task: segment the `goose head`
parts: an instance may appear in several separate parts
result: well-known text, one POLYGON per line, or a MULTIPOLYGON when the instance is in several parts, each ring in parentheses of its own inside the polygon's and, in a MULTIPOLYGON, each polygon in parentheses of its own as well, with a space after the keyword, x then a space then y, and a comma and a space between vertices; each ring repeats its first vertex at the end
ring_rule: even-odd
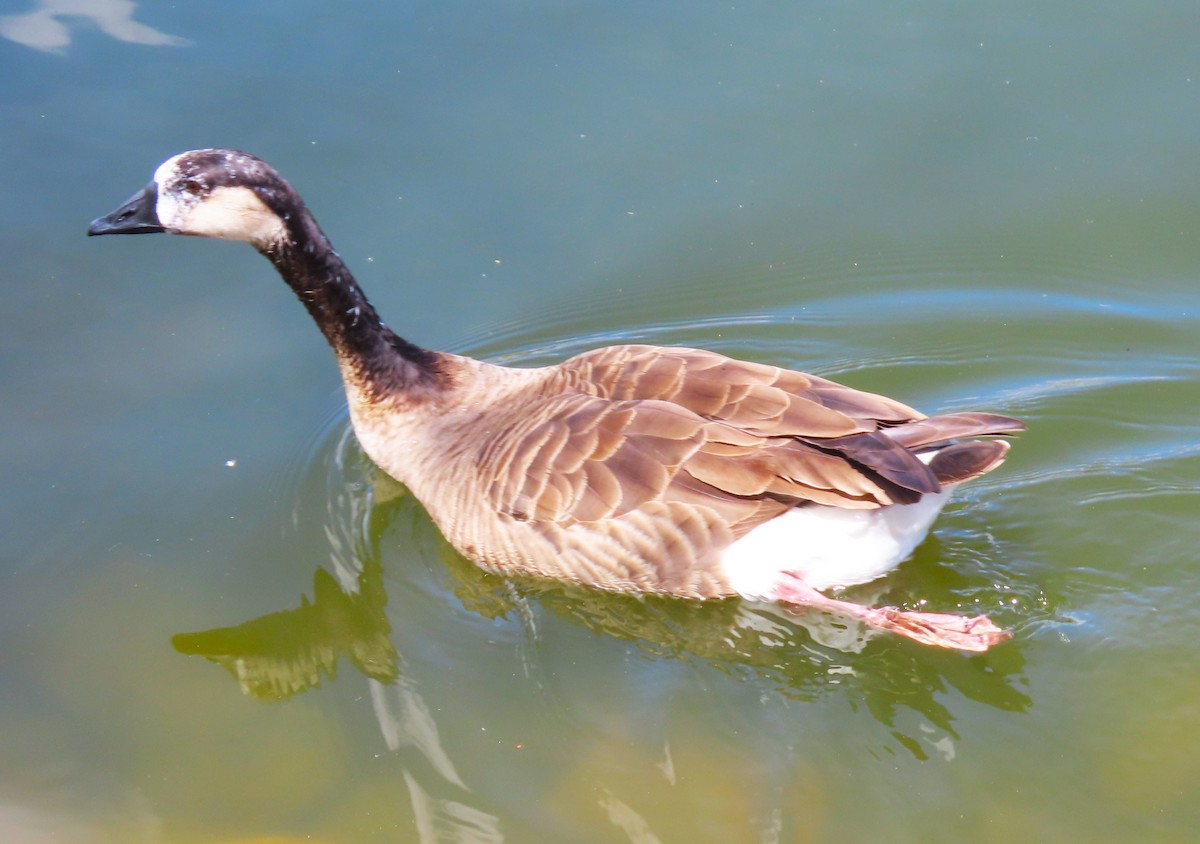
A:
POLYGON ((268 249, 285 237, 287 221, 295 210, 304 206, 290 187, 270 165, 255 156, 234 150, 206 149, 185 152, 169 158, 159 166, 149 184, 114 211, 93 221, 87 235, 132 234, 164 232, 246 242, 260 249, 268 249))

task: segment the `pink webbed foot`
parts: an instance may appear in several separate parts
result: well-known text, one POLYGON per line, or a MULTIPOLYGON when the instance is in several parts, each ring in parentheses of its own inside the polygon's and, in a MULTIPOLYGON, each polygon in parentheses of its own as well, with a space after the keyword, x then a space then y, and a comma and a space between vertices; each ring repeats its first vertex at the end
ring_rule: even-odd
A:
POLYGON ((887 630, 925 644, 946 648, 975 652, 983 652, 993 645, 1010 638, 1010 633, 994 624, 985 616, 966 617, 949 614, 906 611, 891 607, 874 608, 828 597, 793 575, 785 574, 776 585, 775 592, 777 600, 794 605, 811 607, 852 618, 878 628, 887 630))
POLYGON ((925 644, 946 648, 977 652, 984 652, 991 646, 1012 637, 1009 632, 997 626, 986 616, 965 617, 949 614, 903 611, 889 606, 871 610, 871 617, 865 618, 867 622, 925 644), (878 613, 879 619, 873 618, 878 613))

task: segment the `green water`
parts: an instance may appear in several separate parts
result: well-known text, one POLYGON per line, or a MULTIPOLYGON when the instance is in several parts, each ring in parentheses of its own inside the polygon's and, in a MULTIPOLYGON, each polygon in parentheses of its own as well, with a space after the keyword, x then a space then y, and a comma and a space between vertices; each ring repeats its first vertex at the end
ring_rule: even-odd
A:
POLYGON ((131 10, 112 0, 62 7, 14 0, 0 9, 1 231, 0 387, 0 841, 9 842, 917 842, 1187 842, 1200 826, 1200 313, 1199 14, 1191 3, 842 4, 410 3, 354 8, 316 3, 150 5, 131 10), (987 612, 1016 636, 982 657, 940 652, 888 637, 849 641, 820 617, 786 619, 734 602, 641 601, 483 575, 447 548, 417 503, 375 472, 353 442, 331 355, 269 266, 244 246, 165 237, 86 240, 85 225, 139 189, 168 154, 209 144, 247 148, 275 163, 300 189, 388 322, 415 342, 510 363, 545 363, 605 342, 680 343, 812 371, 934 411, 987 408, 1029 421, 1005 466, 964 490, 911 561, 855 598, 987 612))

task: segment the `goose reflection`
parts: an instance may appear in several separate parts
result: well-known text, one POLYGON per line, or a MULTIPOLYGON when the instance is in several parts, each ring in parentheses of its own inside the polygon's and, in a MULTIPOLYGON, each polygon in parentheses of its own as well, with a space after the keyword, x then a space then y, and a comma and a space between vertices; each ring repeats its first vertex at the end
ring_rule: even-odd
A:
MULTIPOLYGON (((971 699, 1005 710, 1022 712, 1031 702, 1020 689, 1024 660, 1019 646, 1002 649, 983 658, 918 649, 857 624, 815 611, 783 611, 772 605, 756 605, 738 599, 698 602, 668 597, 620 595, 547 582, 500 577, 484 572, 438 539, 437 553, 451 578, 450 587, 463 608, 484 617, 524 623, 526 638, 536 645, 541 627, 531 619, 547 613, 603 635, 633 643, 649 660, 666 659, 713 666, 728 674, 756 674, 788 698, 807 701, 831 692, 850 696, 890 729, 896 728, 898 707, 912 708, 955 739, 952 714, 939 699, 950 687, 971 699)), ((342 582, 321 567, 314 574, 313 600, 233 626, 174 636, 173 645, 182 653, 201 656, 225 667, 248 695, 267 701, 282 700, 321 685, 322 677, 335 679, 341 658, 367 678, 387 687, 400 679, 402 662, 388 617, 382 546, 391 526, 402 514, 436 533, 414 499, 382 474, 367 485, 342 480, 328 506, 339 527, 327 529, 342 582)), ((536 647, 523 649, 526 675, 537 674, 536 647)), ((896 736, 910 750, 916 747, 915 738, 896 736)), ((363 457, 357 471, 372 472, 363 457)), ((354 448, 344 437, 341 448, 354 448)))
POLYGON ((330 572, 321 567, 314 572, 313 599, 302 596, 299 607, 270 613, 235 626, 176 635, 171 642, 180 653, 203 656, 227 669, 247 695, 267 701, 280 701, 321 685, 322 676, 335 680, 339 660, 344 658, 365 677, 388 685, 399 677, 399 656, 390 639, 391 628, 386 615, 380 555, 366 555, 356 590, 345 591, 330 572))
MULTIPOLYGON (((249 696, 274 704, 345 676, 343 662, 368 679, 369 705, 383 741, 401 766, 420 841, 460 840, 501 842, 506 826, 544 823, 548 807, 503 800, 518 769, 523 791, 558 795, 547 800, 581 827, 654 828, 657 812, 637 810, 647 792, 678 802, 686 793, 717 804, 732 794, 768 796, 746 816, 750 827, 768 829, 786 809, 777 787, 805 770, 808 751, 792 742, 797 723, 791 704, 836 696, 883 725, 886 738, 865 736, 867 751, 880 757, 906 752, 916 759, 953 759, 958 741, 953 693, 1007 712, 1027 709, 1020 643, 977 656, 928 649, 837 622, 817 611, 795 616, 736 600, 709 602, 621 595, 489 575, 445 544, 415 499, 376 470, 357 449, 347 425, 333 446, 327 441, 302 469, 328 497, 322 515, 296 510, 296 524, 322 522, 334 570, 316 569, 311 599, 235 626, 175 636, 176 649, 221 664, 249 696), (671 719, 675 694, 695 695, 690 679, 711 669, 747 682, 726 690, 731 700, 774 694, 775 702, 741 709, 729 727, 738 738, 732 747, 717 741, 724 764, 680 750, 688 729, 671 719), (461 664, 410 617, 428 595, 400 607, 388 605, 387 589, 430 588, 408 580, 425 572, 436 581, 428 594, 447 603, 431 611, 451 629, 464 623, 449 617, 458 603, 470 618, 495 620, 517 651, 496 650, 490 622, 484 636, 462 635, 467 648, 488 649, 482 663, 461 664), (615 665, 621 678, 597 700, 593 681, 609 668, 588 665, 587 690, 563 679, 547 644, 564 623, 630 644, 644 659, 615 665), (497 767, 480 761, 479 726, 497 719, 498 732, 536 743, 497 767), (446 679, 461 669, 505 680, 503 688, 463 698, 462 687, 446 679), (755 762, 750 770, 726 765, 731 747, 755 762), (409 561, 424 558, 429 567, 395 565, 396 547, 409 561), (677 765, 693 791, 675 791, 677 765)), ((472 689, 488 681, 481 677, 467 681, 472 689)))
MULTIPOLYGON (((448 549, 446 557, 456 584, 455 593, 465 607, 488 617, 530 618, 528 603, 601 634, 634 643, 648 657, 707 664, 731 675, 756 675, 788 698, 808 701, 825 694, 842 694, 862 703, 914 755, 922 756, 921 741, 896 732, 899 707, 915 710, 952 739, 959 739, 952 727, 954 715, 940 699, 951 687, 970 699, 1007 711, 1022 712, 1031 704, 1030 698, 1016 687, 1023 681, 1024 658, 1020 648, 1010 647, 981 659, 914 648, 852 621, 839 620, 815 610, 784 611, 773 605, 755 605, 736 599, 703 603, 665 597, 641 598, 533 581, 500 583, 448 549)), ((538 635, 531 625, 527 636, 538 635)))

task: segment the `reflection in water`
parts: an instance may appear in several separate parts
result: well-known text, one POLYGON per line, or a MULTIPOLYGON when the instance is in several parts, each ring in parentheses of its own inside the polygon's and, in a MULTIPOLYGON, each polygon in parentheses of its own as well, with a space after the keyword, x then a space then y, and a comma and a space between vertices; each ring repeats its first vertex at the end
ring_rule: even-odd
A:
POLYGON ((122 42, 154 46, 184 46, 190 43, 187 39, 168 34, 133 20, 136 4, 131 0, 37 0, 35 7, 24 14, 0 16, 0 35, 14 42, 40 50, 58 51, 70 46, 71 36, 69 29, 59 18, 73 17, 90 19, 104 33, 122 42))
MULTIPOLYGON (((775 689, 780 701, 811 701, 826 695, 844 696, 852 710, 865 710, 884 727, 892 743, 868 749, 880 758, 902 748, 917 759, 954 759, 957 740, 952 692, 1003 711, 1022 712, 1032 703, 1023 691, 1023 652, 1016 642, 978 657, 914 647, 892 637, 879 637, 819 613, 794 614, 733 599, 703 603, 667 597, 608 594, 562 584, 500 578, 486 573, 441 542, 437 551, 450 575, 453 593, 465 608, 488 619, 510 619, 523 628, 522 676, 530 679, 530 704, 544 708, 553 694, 539 646, 545 624, 536 620, 547 612, 602 635, 630 642, 647 657, 645 665, 690 663, 756 679, 751 687, 775 689)), ((367 677, 373 711, 385 744, 399 759, 421 841, 502 841, 500 818, 484 809, 493 801, 472 791, 471 780, 485 780, 488 772, 468 766, 464 776, 439 733, 436 717, 444 710, 427 705, 415 676, 406 676, 385 612, 387 601, 381 549, 385 535, 395 542, 395 525, 411 516, 425 519, 418 503, 374 468, 359 451, 346 424, 313 463, 324 465, 329 498, 325 524, 335 574, 317 569, 312 601, 229 628, 175 636, 175 645, 181 652, 201 655, 227 668, 248 695, 275 702, 319 685, 322 674, 332 679, 341 656, 367 677)), ((655 840, 649 826, 621 781, 607 781, 602 770, 585 773, 596 760, 582 757, 578 770, 558 771, 570 783, 572 775, 589 777, 586 790, 607 822, 641 840, 655 840)), ((671 748, 663 736, 661 757, 647 763, 669 782, 675 777, 671 748)), ((794 748, 780 749, 785 759, 759 760, 761 766, 790 769, 794 748)), ((763 807, 761 821, 769 825, 783 809, 778 805, 763 807)), ((647 713, 627 711, 613 716, 637 725, 647 713)), ((577 728, 578 713, 567 713, 565 720, 577 728)), ((461 723, 451 731, 461 740, 461 723)), ((590 753, 586 739, 577 748, 590 753)))
MULTIPOLYGON (((1022 711, 1030 701, 1009 683, 1021 671, 1022 659, 1019 647, 1005 647, 986 661, 915 649, 856 624, 817 612, 791 612, 773 605, 757 605, 737 599, 701 602, 671 597, 613 594, 557 582, 494 577, 443 545, 441 556, 453 578, 455 595, 466 609, 488 618, 526 618, 530 603, 593 631, 633 643, 648 656, 714 664, 727 671, 751 671, 768 680, 790 699, 809 700, 834 688, 861 697, 878 720, 891 726, 899 699, 948 731, 952 718, 936 697, 950 685, 973 699, 1007 710, 1022 711)), ((334 678, 338 658, 343 656, 365 676, 386 685, 397 681, 400 658, 390 638, 380 544, 398 511, 419 506, 391 480, 379 474, 371 487, 343 479, 333 487, 330 516, 341 524, 326 528, 343 583, 353 569, 358 572, 344 590, 324 568, 315 571, 313 600, 232 627, 175 636, 174 644, 181 652, 203 656, 226 667, 248 695, 276 701, 319 685, 321 673, 334 678), (389 497, 385 502, 372 500, 380 489, 389 497), (353 540, 343 534, 356 531, 366 533, 353 540)), ((341 433, 336 462, 348 473, 371 471, 345 428, 341 433)))
POLYGON ((202 656, 225 667, 238 682, 243 692, 262 701, 277 702, 321 685, 322 675, 335 680, 338 659, 344 657, 367 678, 373 710, 386 746, 405 761, 404 777, 421 842, 468 841, 483 844, 503 841, 496 816, 471 805, 470 793, 440 739, 436 721, 414 682, 400 673, 401 658, 392 642, 379 543, 406 492, 383 474, 370 486, 347 475, 375 476, 376 469, 351 445, 353 436, 348 426, 343 426, 336 452, 338 459, 328 470, 340 476, 330 480, 329 515, 325 533, 331 547, 336 576, 319 567, 314 574, 314 600, 302 598, 300 607, 267 614, 233 627, 175 635, 173 645, 183 653, 202 656), (460 800, 442 796, 448 791, 462 795, 460 800), (348 451, 352 465, 341 464, 348 451))
MULTIPOLYGON (((756 605, 737 599, 703 602, 667 597, 612 594, 556 582, 495 578, 445 546, 441 555, 455 581, 454 593, 464 607, 487 618, 526 617, 529 602, 598 633, 633 642, 649 656, 715 664, 728 671, 751 671, 768 680, 790 699, 809 700, 834 688, 860 696, 877 719, 891 727, 899 700, 948 732, 953 719, 936 697, 950 685, 968 697, 1007 710, 1022 711, 1030 701, 1009 683, 1023 665, 1019 648, 1007 647, 985 662, 954 654, 926 653, 854 623, 817 612, 791 612, 772 605, 756 605), (857 664, 869 664, 869 670, 857 670, 857 664)), ((370 532, 358 546, 361 565, 354 588, 343 590, 325 569, 315 571, 313 601, 303 598, 300 607, 268 614, 233 627, 175 636, 172 644, 183 653, 203 656, 227 668, 247 694, 265 700, 281 700, 320 685, 321 673, 335 678, 337 658, 344 657, 367 678, 386 685, 398 680, 399 656, 389 636, 380 541, 400 507, 416 507, 411 499, 397 498, 372 506, 363 527, 370 532)), ((381 475, 380 485, 395 484, 381 475)))
POLYGON ((1023 669, 1024 660, 1019 647, 1004 647, 985 660, 966 658, 959 654, 922 652, 896 640, 814 611, 793 614, 774 606, 752 605, 738 599, 702 603, 667 597, 644 597, 603 593, 556 583, 520 582, 515 591, 459 556, 451 568, 457 582, 456 593, 466 607, 489 617, 520 615, 526 599, 598 633, 633 642, 645 653, 658 657, 711 664, 729 673, 751 672, 770 682, 783 696, 807 701, 834 691, 861 702, 901 745, 921 759, 926 755, 919 737, 902 733, 897 715, 899 707, 914 710, 951 738, 959 738, 952 728, 954 716, 940 700, 949 687, 966 697, 1004 710, 1022 712, 1032 701, 1014 686, 1023 669))
POLYGON ((389 638, 391 630, 386 617, 381 565, 378 554, 366 556, 356 592, 343 591, 331 574, 319 567, 314 574, 314 600, 302 597, 300 607, 268 614, 236 626, 174 636, 172 644, 182 653, 202 656, 225 667, 237 680, 245 693, 263 700, 282 700, 320 685, 322 674, 334 679, 339 657, 344 657, 366 677, 386 684, 397 680, 399 656, 389 638))

